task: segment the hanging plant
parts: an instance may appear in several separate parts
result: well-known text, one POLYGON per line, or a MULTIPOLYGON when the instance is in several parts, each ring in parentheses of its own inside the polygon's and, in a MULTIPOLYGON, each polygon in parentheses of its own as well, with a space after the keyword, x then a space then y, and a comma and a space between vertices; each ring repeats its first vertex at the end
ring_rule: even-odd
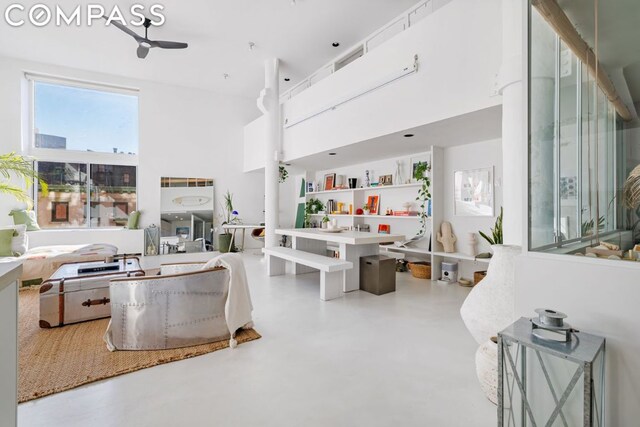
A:
POLYGON ((428 203, 431 198, 430 189, 431 182, 428 174, 431 170, 431 165, 427 161, 423 162, 418 162, 415 167, 413 178, 422 184, 418 190, 418 195, 416 198, 419 204, 420 211, 419 215, 420 219, 420 228, 416 236, 422 237, 426 234, 427 226, 427 220, 428 216, 427 213, 428 203))
POLYGON ((279 169, 279 183, 284 183, 288 177, 288 172, 284 166, 280 164, 279 169))

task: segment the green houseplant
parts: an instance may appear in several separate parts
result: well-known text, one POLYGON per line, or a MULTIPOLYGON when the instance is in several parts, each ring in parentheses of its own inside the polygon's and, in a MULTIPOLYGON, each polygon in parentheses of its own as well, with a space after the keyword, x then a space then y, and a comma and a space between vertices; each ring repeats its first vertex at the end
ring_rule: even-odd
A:
POLYGON ((0 193, 10 195, 19 201, 27 204, 30 209, 33 205, 33 201, 28 192, 23 188, 10 182, 12 177, 17 178, 25 182, 26 186, 31 186, 34 182, 38 181, 40 190, 45 196, 48 192, 47 183, 40 177, 33 167, 33 159, 29 157, 19 155, 14 152, 0 155, 0 193))
POLYGON ((316 214, 325 209, 323 202, 315 198, 311 198, 306 202, 305 209, 304 223, 307 228, 310 226, 310 219, 311 215, 316 214))
POLYGON ((288 177, 288 172, 284 165, 280 165, 279 168, 279 183, 284 183, 288 177))
POLYGON ((490 245, 499 245, 503 244, 503 230, 502 226, 503 222, 503 208, 501 207, 499 216, 497 218, 494 227, 490 229, 491 231, 491 236, 489 236, 480 230, 479 233, 490 245))
POLYGON ((418 232, 416 235, 421 237, 425 235, 427 228, 427 220, 428 216, 427 212, 429 200, 431 199, 430 188, 431 182, 428 173, 431 169, 431 165, 427 162, 420 161, 415 166, 413 178, 417 180, 421 184, 418 190, 418 194, 415 200, 419 202, 420 212, 420 227, 418 232))
MULTIPOLYGON (((223 198, 223 202, 221 204, 222 214, 222 226, 229 224, 236 224, 240 222, 237 211, 233 207, 233 194, 227 190, 223 198)), ((229 232, 222 228, 222 232, 218 236, 218 250, 221 252, 235 252, 236 250, 235 245, 230 248, 232 239, 232 233, 229 232)))

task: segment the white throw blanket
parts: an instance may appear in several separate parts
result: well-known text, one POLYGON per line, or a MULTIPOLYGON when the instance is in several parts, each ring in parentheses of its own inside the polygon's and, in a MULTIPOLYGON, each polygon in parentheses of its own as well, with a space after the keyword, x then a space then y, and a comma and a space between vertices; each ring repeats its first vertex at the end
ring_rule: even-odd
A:
POLYGON ((230 273, 229 291, 225 308, 226 321, 231 337, 229 342, 231 348, 235 348, 237 345, 235 338, 236 331, 241 328, 248 329, 253 328, 252 313, 253 310, 245 267, 242 258, 239 254, 228 253, 217 256, 206 263, 202 268, 207 269, 221 266, 228 269, 230 273))

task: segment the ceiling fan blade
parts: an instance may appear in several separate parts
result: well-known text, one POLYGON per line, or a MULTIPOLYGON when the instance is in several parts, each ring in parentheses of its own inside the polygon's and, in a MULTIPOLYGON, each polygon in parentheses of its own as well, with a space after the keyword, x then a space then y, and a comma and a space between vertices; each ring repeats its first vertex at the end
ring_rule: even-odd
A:
POLYGON ((141 45, 139 45, 137 49, 137 54, 138 58, 143 59, 147 56, 149 52, 149 48, 141 45))
MULTIPOLYGON (((117 28, 126 33, 132 37, 137 41, 139 42, 145 39, 130 29, 118 22, 114 20, 109 23, 117 28)), ((105 16, 102 17, 106 20, 108 20, 109 19, 105 16)))
POLYGON ((188 47, 188 43, 169 41, 149 41, 152 46, 154 47, 158 47, 166 49, 183 49, 188 47))

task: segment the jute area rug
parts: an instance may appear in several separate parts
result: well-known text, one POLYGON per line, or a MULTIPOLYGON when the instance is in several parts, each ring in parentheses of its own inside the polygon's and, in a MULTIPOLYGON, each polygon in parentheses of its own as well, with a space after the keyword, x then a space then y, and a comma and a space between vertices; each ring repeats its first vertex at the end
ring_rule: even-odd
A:
MULTIPOLYGON (((38 326, 39 312, 39 294, 37 288, 19 291, 19 376, 18 399, 20 403, 74 388, 81 385, 158 365, 201 355, 229 347, 228 340, 207 344, 171 350, 141 351, 123 351, 109 352, 102 338, 107 326, 109 319, 103 319, 70 325, 58 328, 42 329, 38 326)), ((257 339, 261 337, 254 329, 238 331, 236 338, 239 344, 257 339)))

